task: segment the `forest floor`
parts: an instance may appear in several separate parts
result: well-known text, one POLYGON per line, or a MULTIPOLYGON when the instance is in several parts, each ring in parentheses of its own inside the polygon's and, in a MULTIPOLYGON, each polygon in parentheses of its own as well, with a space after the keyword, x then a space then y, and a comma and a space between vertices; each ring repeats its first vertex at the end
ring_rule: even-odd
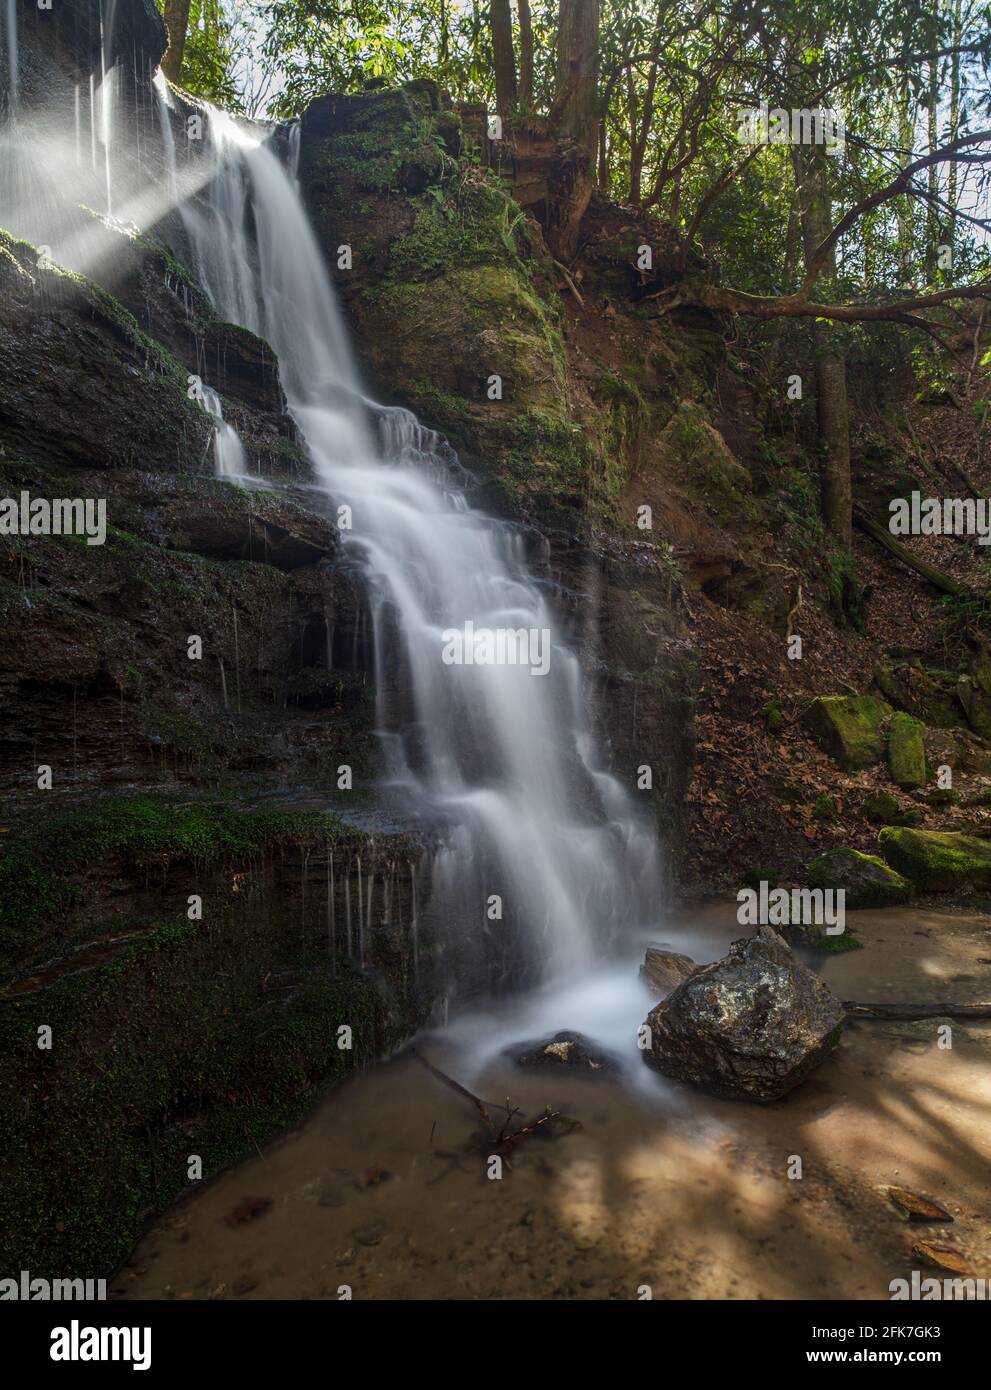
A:
MULTIPOLYGON (((548 1104, 579 1121, 582 1128, 553 1140, 525 1140, 499 1180, 488 1178, 484 1147, 473 1146, 480 1118, 469 1100, 443 1084, 406 1052, 329 1092, 308 1122, 261 1154, 220 1175, 159 1219, 113 1282, 111 1295, 131 1299, 326 1298, 387 1299, 622 1299, 653 1298, 886 1299, 897 1278, 953 1276, 912 1250, 921 1243, 951 1247, 950 1262, 976 1275, 991 1276, 991 1206, 987 1178, 991 1106, 991 1024, 952 1025, 952 1047, 939 1046, 939 1020, 849 1023, 837 1051, 793 1094, 767 1108, 715 1100, 656 1076, 634 1058, 620 1076, 597 1078, 515 1071, 499 1060, 474 1073, 457 1045, 457 1030, 419 1041, 420 1051, 483 1098, 509 1097, 533 1118, 548 1104), (903 1186, 943 1204, 953 1223, 906 1224, 883 1189, 903 1186)), ((816 964, 841 999, 966 1002, 977 997, 991 948, 988 917, 915 908, 849 914, 864 948, 816 964)), ((732 903, 685 907, 665 923, 666 938, 701 961, 721 955, 738 932, 732 903)))

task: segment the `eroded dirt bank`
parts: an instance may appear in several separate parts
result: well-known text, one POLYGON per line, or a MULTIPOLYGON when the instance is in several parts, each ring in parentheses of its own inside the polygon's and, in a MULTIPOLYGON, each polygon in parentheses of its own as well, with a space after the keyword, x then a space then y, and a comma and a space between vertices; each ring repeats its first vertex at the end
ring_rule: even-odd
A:
MULTIPOLYGON (((633 1068, 620 1080, 517 1072, 498 1062, 475 1073, 451 1035, 420 1040, 419 1049, 491 1103, 508 1096, 532 1118, 548 1103, 580 1121, 582 1129, 552 1141, 528 1140, 500 1181, 487 1178, 485 1153, 470 1146, 481 1121, 469 1102, 439 1082, 409 1054, 374 1068, 330 1093, 303 1127, 183 1201, 149 1232, 115 1282, 116 1294, 128 1298, 338 1298, 345 1284, 356 1299, 636 1299, 647 1284, 655 1298, 884 1299, 891 1280, 927 1268, 911 1250, 920 1240, 953 1246, 974 1275, 991 1274, 991 1199, 987 1179, 991 1132, 991 1025, 953 1024, 951 1048, 939 1047, 939 1021, 922 1023, 849 1023, 838 1051, 792 1096, 768 1108, 715 1101, 633 1068), (906 1225, 879 1186, 905 1186, 936 1198, 954 1217, 952 1225, 906 1225), (802 1179, 788 1179, 789 1160, 802 1158, 802 1179)), ((850 914, 865 949, 825 960, 822 974, 842 999, 969 1001, 986 994, 991 925, 986 917, 916 909, 850 914)), ((715 958, 738 933, 733 905, 719 904, 683 913, 669 922, 668 938, 702 959, 715 958)))

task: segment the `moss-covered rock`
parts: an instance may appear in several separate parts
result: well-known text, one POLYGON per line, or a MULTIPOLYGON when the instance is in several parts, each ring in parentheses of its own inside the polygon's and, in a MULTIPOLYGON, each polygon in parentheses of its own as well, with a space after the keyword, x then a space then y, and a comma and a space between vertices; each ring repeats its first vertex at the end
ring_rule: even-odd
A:
POLYGON ((810 864, 807 875, 809 887, 821 889, 844 889, 846 907, 850 909, 890 906, 905 902, 911 897, 913 890, 911 882, 876 856, 868 855, 850 848, 837 848, 824 853, 810 864))
POLYGON ((892 715, 888 732, 887 757, 892 780, 902 789, 922 788, 926 782, 926 763, 924 741, 924 726, 910 715, 902 711, 897 711, 892 715))
POLYGON ((961 711, 956 693, 956 673, 924 666, 917 656, 911 653, 908 660, 888 659, 877 664, 873 672, 875 683, 892 705, 913 715, 927 725, 947 729, 962 722, 961 711))
POLYGON ((886 827, 879 833, 878 842, 882 854, 887 863, 910 880, 922 891, 955 892, 991 888, 991 841, 960 833, 917 830, 898 827, 886 827))
POLYGON ((822 746, 845 771, 858 771, 876 764, 883 757, 885 746, 883 726, 892 713, 891 707, 884 701, 868 695, 820 696, 812 703, 806 715, 806 720, 822 746))
POLYGON ((777 734, 781 732, 784 722, 783 706, 781 700, 773 700, 764 706, 762 711, 767 731, 772 734, 777 734))
POLYGON ((890 792, 875 792, 867 796, 860 807, 865 818, 875 824, 883 825, 895 823, 900 813, 899 802, 890 792))

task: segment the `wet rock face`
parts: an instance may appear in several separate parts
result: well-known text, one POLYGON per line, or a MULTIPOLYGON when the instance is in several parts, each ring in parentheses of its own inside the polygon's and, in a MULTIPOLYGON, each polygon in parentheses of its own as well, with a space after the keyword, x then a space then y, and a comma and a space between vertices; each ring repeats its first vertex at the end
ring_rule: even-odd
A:
POLYGON ((754 937, 734 943, 727 957, 699 969, 651 1011, 646 1022, 651 1034, 646 1058, 663 1073, 724 1097, 769 1102, 786 1095, 829 1055, 841 1036, 845 1011, 826 985, 796 959, 784 941, 771 929, 762 925, 754 937))
POLYGON ((641 977, 652 991, 660 995, 666 995, 688 978, 699 967, 688 956, 666 949, 652 946, 647 948, 644 963, 640 971, 641 977))

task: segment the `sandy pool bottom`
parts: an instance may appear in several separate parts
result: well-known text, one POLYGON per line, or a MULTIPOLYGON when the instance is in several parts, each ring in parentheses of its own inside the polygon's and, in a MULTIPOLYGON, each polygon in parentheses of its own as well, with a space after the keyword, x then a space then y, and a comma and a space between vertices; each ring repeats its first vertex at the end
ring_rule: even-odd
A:
MULTIPOLYGON (((911 1253, 920 1240, 953 1246, 973 1275, 991 1276, 991 1024, 955 1023, 949 1048, 939 1045, 938 1023, 851 1022, 836 1053, 798 1090, 769 1108, 714 1100, 653 1075, 634 1058, 630 1073, 601 1079, 514 1070, 502 1061, 470 1062, 458 1030, 419 1040, 418 1051, 493 1105, 509 1099, 532 1119, 548 1104, 580 1122, 580 1129, 556 1139, 531 1138, 517 1146, 501 1178, 492 1178, 479 1113, 408 1054, 376 1066, 327 1093, 307 1122, 257 1156, 197 1187, 150 1230, 112 1285, 114 1296, 127 1298, 368 1299, 611 1299, 664 1298, 887 1299, 892 1279, 940 1274, 911 1253), (952 1225, 907 1225, 880 1189, 891 1183, 935 1197, 954 1217, 952 1225)), ((843 1000, 973 1001, 991 996, 991 922, 987 917, 919 910, 849 914, 865 949, 827 959, 817 969, 843 1000)), ((735 904, 694 908, 669 924, 672 943, 702 961, 720 955, 736 935, 735 904)))

